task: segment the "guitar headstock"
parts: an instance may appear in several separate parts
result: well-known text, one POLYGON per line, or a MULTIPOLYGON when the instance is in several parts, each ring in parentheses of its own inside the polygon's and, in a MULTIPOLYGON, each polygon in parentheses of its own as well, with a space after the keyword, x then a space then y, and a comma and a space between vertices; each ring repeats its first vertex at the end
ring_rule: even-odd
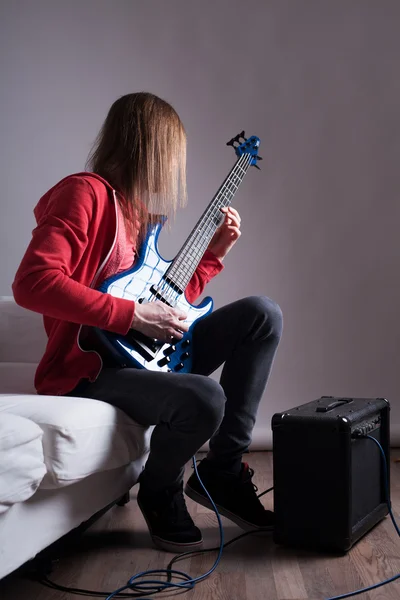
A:
POLYGON ((260 144, 260 140, 257 136, 252 136, 249 138, 245 138, 245 133, 243 130, 242 132, 230 140, 227 144, 232 146, 235 150, 238 157, 240 157, 247 153, 251 157, 249 165, 254 166, 259 169, 257 161, 262 159, 258 154, 258 149, 260 144))

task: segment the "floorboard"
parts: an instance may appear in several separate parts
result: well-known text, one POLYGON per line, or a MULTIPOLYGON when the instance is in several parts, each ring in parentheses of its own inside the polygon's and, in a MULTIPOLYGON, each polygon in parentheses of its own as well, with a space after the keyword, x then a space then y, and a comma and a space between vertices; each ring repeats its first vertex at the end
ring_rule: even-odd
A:
MULTIPOLYGON (((371 531, 346 555, 333 557, 311 552, 280 547, 273 543, 271 535, 244 538, 225 550, 219 567, 212 575, 184 596, 194 600, 320 600, 373 584, 400 572, 400 541, 388 517, 371 531)), ((109 592, 125 584, 134 573, 150 569, 166 567, 172 555, 153 549, 144 520, 136 503, 136 486, 131 492, 131 502, 126 506, 113 508, 85 533, 78 544, 68 550, 56 566, 50 578, 62 585, 109 592)), ((5 600, 65 600, 79 596, 50 589, 28 579, 19 571, 0 581, 0 599, 5 600)), ((206 547, 217 546, 219 538, 215 514, 189 500, 188 507, 196 522, 202 529, 206 547)), ((255 482, 260 491, 272 486, 272 453, 254 453, 248 455, 248 462, 255 471, 255 482)), ((400 522, 400 450, 393 450, 391 460, 391 475, 392 503, 396 518, 400 522)), ((216 554, 196 556, 177 564, 177 568, 197 577, 211 568, 216 554)), ((400 585, 400 581, 358 596, 362 600, 400 600, 400 585)), ((235 525, 223 518, 226 541, 237 535, 241 532, 235 525)), ((263 497, 264 506, 272 509, 272 493, 263 497)), ((187 476, 192 472, 188 465, 187 476)))

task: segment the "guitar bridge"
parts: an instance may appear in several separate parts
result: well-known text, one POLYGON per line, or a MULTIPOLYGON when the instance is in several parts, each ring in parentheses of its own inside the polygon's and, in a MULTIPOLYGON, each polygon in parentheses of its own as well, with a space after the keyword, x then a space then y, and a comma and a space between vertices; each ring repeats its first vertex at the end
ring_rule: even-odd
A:
POLYGON ((157 340, 144 335, 136 330, 130 330, 125 338, 145 360, 150 361, 154 359, 162 346, 164 345, 164 342, 160 342, 157 340))

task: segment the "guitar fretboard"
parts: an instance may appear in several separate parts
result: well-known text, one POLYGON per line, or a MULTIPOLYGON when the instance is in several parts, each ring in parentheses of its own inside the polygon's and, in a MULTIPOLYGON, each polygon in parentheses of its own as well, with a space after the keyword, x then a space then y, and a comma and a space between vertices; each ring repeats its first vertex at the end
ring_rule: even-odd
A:
POLYGON ((164 278, 170 283, 182 292, 185 290, 209 244, 216 230, 224 218, 224 214, 219 210, 223 207, 229 206, 240 184, 246 174, 251 161, 249 154, 244 154, 237 161, 212 200, 196 224, 165 274, 164 278))

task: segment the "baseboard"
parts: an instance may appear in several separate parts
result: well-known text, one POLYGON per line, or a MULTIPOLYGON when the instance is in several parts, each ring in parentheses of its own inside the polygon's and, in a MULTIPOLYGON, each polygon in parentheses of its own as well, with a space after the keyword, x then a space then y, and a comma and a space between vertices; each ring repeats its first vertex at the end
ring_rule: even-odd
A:
MULTIPOLYGON (((253 440, 250 449, 253 451, 272 450, 272 433, 271 429, 267 428, 258 428, 256 427, 253 433, 253 440)), ((391 424, 391 447, 400 447, 400 424, 391 424)))
MULTIPOLYGON (((261 428, 256 426, 253 435, 253 439, 250 448, 251 451, 263 451, 272 450, 272 430, 269 428, 261 428)), ((400 447, 400 424, 391 424, 391 447, 400 447)), ((202 450, 208 450, 208 444, 203 446, 202 450)))

